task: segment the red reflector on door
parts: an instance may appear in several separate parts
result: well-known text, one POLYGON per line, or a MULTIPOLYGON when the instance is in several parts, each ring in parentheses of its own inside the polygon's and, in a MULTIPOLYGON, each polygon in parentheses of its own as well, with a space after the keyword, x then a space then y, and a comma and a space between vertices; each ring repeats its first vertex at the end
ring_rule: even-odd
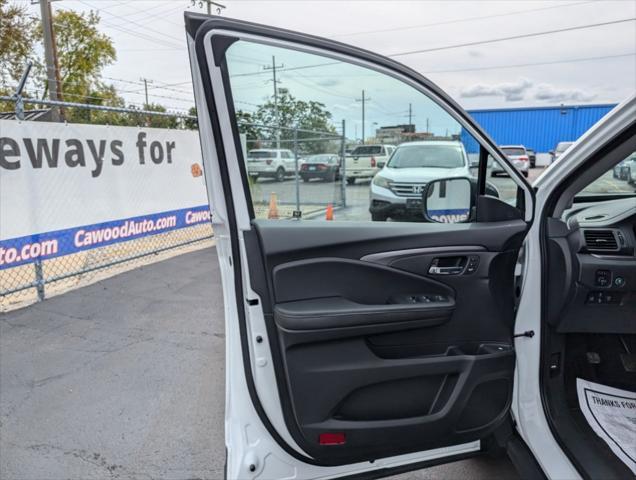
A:
POLYGON ((345 439, 345 433, 323 433, 319 435, 319 445, 340 445, 345 444, 346 440, 345 439))

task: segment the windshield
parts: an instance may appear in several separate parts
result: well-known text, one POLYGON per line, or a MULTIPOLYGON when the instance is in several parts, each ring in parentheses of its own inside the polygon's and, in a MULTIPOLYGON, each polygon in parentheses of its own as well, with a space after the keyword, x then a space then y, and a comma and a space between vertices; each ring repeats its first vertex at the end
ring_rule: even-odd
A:
POLYGON ((558 152, 563 152, 573 144, 573 142, 562 142, 557 145, 556 150, 558 152))
POLYGON ((394 153, 387 166, 391 168, 455 168, 465 166, 464 156, 461 148, 457 145, 419 145, 417 146, 409 146, 399 147, 394 153))
POLYGON ((378 155, 382 153, 382 146, 359 146, 354 149, 351 156, 363 156, 378 155))
POLYGON ((523 148, 502 148, 502 151, 508 156, 519 156, 527 154, 523 148))
POLYGON ((304 159, 306 163, 333 163, 335 159, 332 155, 314 155, 304 158, 304 159))
POLYGON ((258 159, 275 158, 276 156, 276 152, 272 151, 250 151, 248 154, 248 158, 258 159))

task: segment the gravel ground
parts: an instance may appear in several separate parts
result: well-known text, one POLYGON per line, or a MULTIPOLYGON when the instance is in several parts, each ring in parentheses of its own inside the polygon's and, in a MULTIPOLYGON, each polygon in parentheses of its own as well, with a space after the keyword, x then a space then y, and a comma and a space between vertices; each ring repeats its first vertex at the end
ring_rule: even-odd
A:
MULTIPOLYGON (((223 476, 224 450, 223 422, 224 408, 224 340, 222 292, 215 248, 208 248, 136 269, 14 312, 0 314, 0 479, 5 480, 94 479, 217 479, 223 476)), ((393 477, 395 480, 440 478, 451 479, 516 478, 516 473, 509 461, 478 458, 393 477)))

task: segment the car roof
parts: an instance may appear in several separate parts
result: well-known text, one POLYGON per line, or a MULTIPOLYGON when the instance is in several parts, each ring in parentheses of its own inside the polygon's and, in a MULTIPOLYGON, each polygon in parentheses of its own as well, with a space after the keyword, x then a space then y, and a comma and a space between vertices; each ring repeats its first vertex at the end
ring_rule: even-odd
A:
POLYGON ((504 148, 520 148, 525 149, 527 148, 523 145, 500 145, 499 147, 503 149, 504 148))
POLYGON ((259 148, 257 149, 250 149, 249 152, 257 152, 261 151, 266 152, 270 152, 287 151, 291 151, 288 149, 267 149, 259 148))
POLYGON ((430 145, 461 145, 460 141, 452 140, 432 140, 430 141, 420 141, 406 142, 399 145, 400 148, 405 147, 415 146, 430 145))
POLYGON ((356 149, 354 148, 366 147, 373 147, 377 146, 382 147, 393 147, 396 145, 390 144, 366 144, 362 145, 358 145, 353 148, 356 149))

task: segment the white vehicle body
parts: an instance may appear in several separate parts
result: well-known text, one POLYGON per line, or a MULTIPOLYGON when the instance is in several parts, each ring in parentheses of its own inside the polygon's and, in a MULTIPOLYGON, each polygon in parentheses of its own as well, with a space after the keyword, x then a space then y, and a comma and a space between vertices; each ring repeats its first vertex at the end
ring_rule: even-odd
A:
MULTIPOLYGON (((226 324, 226 405, 225 428, 227 455, 226 477, 233 479, 280 478, 295 479, 341 478, 354 475, 383 475, 425 467, 431 462, 451 461, 481 451, 481 439, 442 445, 432 448, 393 454, 393 444, 381 442, 397 423, 383 420, 373 426, 383 433, 376 439, 387 453, 355 461, 333 461, 308 452, 308 440, 294 433, 281 393, 274 346, 281 339, 271 334, 272 320, 265 317, 264 309, 269 297, 262 294, 264 286, 257 281, 258 271, 250 262, 258 248, 272 248, 277 255, 282 253, 286 243, 295 253, 305 245, 311 252, 331 229, 334 245, 344 241, 344 235, 351 235, 358 243, 370 232, 380 232, 371 240, 381 243, 392 225, 358 222, 354 225, 313 222, 278 222, 267 234, 273 236, 260 247, 252 243, 254 226, 244 193, 242 167, 230 123, 222 69, 214 55, 222 48, 213 44, 214 35, 251 40, 297 50, 328 51, 330 59, 341 58, 386 71, 423 91, 432 87, 404 67, 367 52, 349 58, 351 50, 331 42, 227 19, 187 14, 186 19, 207 186, 223 284, 226 324), (217 107, 212 111, 207 108, 212 99, 217 107)), ((522 283, 514 327, 514 346, 516 357, 510 412, 514 420, 515 435, 520 435, 545 476, 552 479, 577 479, 582 477, 557 441, 549 423, 542 393, 541 361, 542 311, 537 306, 542 304, 543 216, 550 203, 550 197, 569 177, 580 174, 589 164, 590 158, 613 136, 633 123, 636 116, 636 96, 619 106, 567 151, 567 161, 552 164, 534 184, 534 193, 510 162, 448 98, 435 93, 438 102, 455 115, 489 154, 498 160, 522 192, 526 207, 521 220, 528 225, 521 276, 522 283)), ((449 232, 465 232, 466 242, 479 245, 479 232, 489 232, 495 237, 503 235, 512 221, 454 226, 435 224, 406 226, 396 245, 403 245, 416 230, 437 236, 449 232)), ((375 272, 387 272, 391 261, 399 261, 405 254, 426 255, 430 248, 417 248, 412 252, 403 248, 364 254, 361 258, 339 263, 342 267, 328 280, 319 274, 315 279, 316 285, 331 285, 346 274, 347 265, 366 268, 372 263, 375 272)), ((299 378, 322 378, 302 389, 305 402, 312 402, 324 397, 326 391, 337 386, 334 377, 347 374, 345 367, 336 363, 332 371, 329 355, 313 355, 315 364, 299 378)), ((305 262, 291 262, 277 271, 302 265, 301 277, 290 279, 288 289, 296 289, 309 280, 306 272, 316 263, 340 260, 322 254, 305 262)), ((373 374, 380 375, 387 369, 397 372, 402 368, 410 368, 406 358, 382 364, 373 374)), ((344 442, 344 435, 329 434, 326 448, 335 454, 344 442)), ((293 314, 286 319, 293 335, 303 338, 293 314)), ((336 303, 332 316, 355 307, 352 303, 336 303)), ((318 308, 319 303, 310 303, 299 317, 307 319, 318 308)), ((340 353, 350 357, 363 345, 343 343, 351 347, 340 353)), ((372 280, 357 285, 347 284, 342 288, 370 289, 372 280)), ((286 316, 285 310, 298 313, 292 301, 276 314, 286 316)), ((330 316, 319 313, 315 322, 331 321, 330 316)), ((437 355, 431 360, 434 364, 446 361, 445 357, 437 355)), ((371 364, 382 360, 371 355, 364 360, 371 364)), ((368 318, 374 311, 366 311, 360 318, 368 318)), ((473 316, 479 314, 475 308, 466 314, 473 316)), ((298 381, 296 377, 287 377, 286 382, 298 381)), ((320 335, 319 330, 312 330, 310 335, 320 335)), ((446 242, 443 248, 454 249, 446 242)))
MULTIPOLYGON (((524 145, 501 145, 500 148, 510 160, 515 167, 527 177, 529 172, 530 164, 529 156, 524 145)), ((496 175, 502 173, 504 173, 502 168, 495 162, 491 171, 492 175, 496 175)))
POLYGON ((357 179, 371 178, 386 164, 396 147, 393 145, 375 144, 359 145, 352 151, 350 155, 345 158, 346 170, 346 176, 347 180, 350 184, 354 183, 357 179))
POLYGON ((455 151, 458 159, 457 166, 451 168, 435 167, 394 168, 391 163, 396 157, 394 156, 374 178, 371 184, 370 195, 370 212, 375 220, 384 220, 389 217, 410 216, 421 216, 421 199, 423 187, 430 181, 439 178, 466 177, 471 176, 467 155, 463 145, 459 142, 453 141, 420 141, 401 144, 397 149, 396 156, 404 149, 421 151, 424 156, 427 149, 444 148, 455 151))
POLYGON ((249 175, 255 178, 262 177, 268 177, 276 179, 281 182, 286 176, 294 174, 296 162, 294 154, 291 150, 285 149, 253 149, 248 151, 247 156, 247 165, 249 175))

